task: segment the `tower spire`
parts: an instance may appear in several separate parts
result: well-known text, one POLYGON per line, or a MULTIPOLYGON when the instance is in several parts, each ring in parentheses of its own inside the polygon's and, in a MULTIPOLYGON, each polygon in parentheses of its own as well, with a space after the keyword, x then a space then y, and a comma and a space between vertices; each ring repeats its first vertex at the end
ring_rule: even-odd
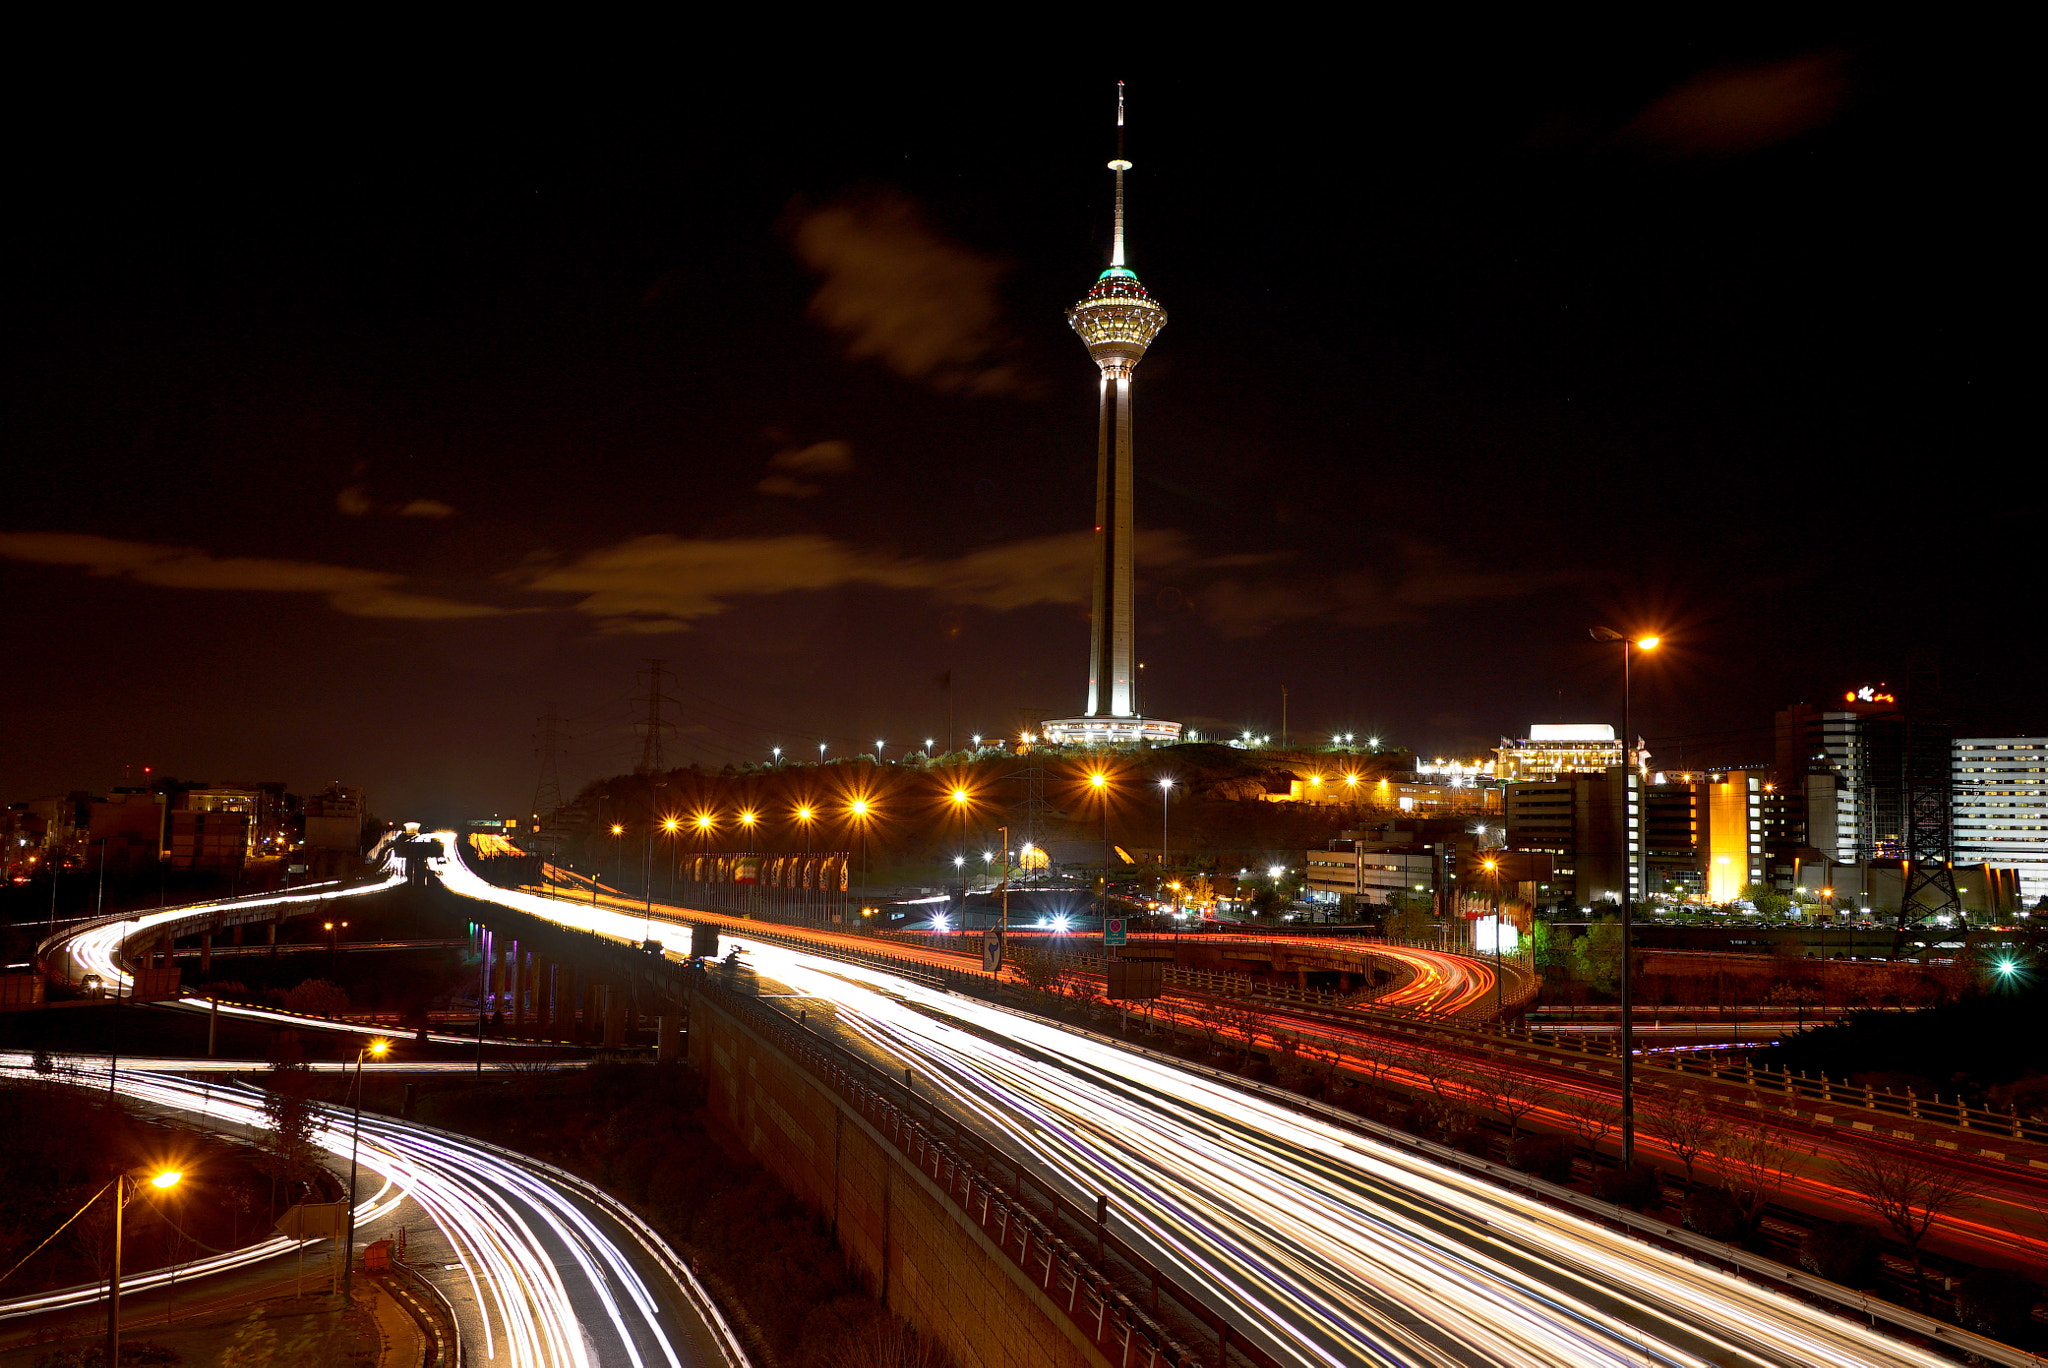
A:
POLYGON ((1124 82, 1119 81, 1116 123, 1117 131, 1117 156, 1107 164, 1115 175, 1115 211, 1111 267, 1126 267, 1124 241, 1124 199, 1123 194, 1124 174, 1132 165, 1124 156, 1125 107, 1124 98, 1124 82))
POLYGON ((1122 181, 1131 164, 1124 156, 1125 104, 1123 82, 1118 83, 1116 158, 1106 164, 1115 174, 1116 197, 1112 260, 1085 295, 1066 312, 1069 323, 1084 342, 1100 373, 1089 682, 1085 716, 1044 721, 1040 733, 1048 742, 1102 745, 1178 739, 1182 725, 1139 714, 1134 625, 1135 563, 1134 461, 1131 400, 1135 368, 1168 319, 1126 263, 1122 181))

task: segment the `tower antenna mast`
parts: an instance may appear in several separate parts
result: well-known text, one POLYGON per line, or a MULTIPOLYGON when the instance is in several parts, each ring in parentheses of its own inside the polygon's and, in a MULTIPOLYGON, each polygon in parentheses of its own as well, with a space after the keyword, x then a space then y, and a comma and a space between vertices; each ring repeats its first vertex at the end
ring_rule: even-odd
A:
POLYGON ((1126 262, 1123 180, 1133 164, 1125 158, 1125 87, 1118 82, 1116 157, 1106 164, 1114 175, 1115 203, 1110 262, 1086 295, 1066 312, 1069 324, 1084 342, 1099 372, 1090 663, 1085 715, 1045 721, 1040 732, 1048 743, 1100 746, 1178 740, 1181 724, 1143 716, 1138 709, 1134 622, 1135 540, 1132 392, 1135 368, 1167 321, 1166 311, 1151 297, 1126 262))

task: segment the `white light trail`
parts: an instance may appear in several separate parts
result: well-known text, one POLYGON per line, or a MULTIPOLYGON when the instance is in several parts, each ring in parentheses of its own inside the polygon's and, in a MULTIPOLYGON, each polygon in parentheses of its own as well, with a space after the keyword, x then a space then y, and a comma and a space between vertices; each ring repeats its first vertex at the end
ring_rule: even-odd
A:
MULTIPOLYGON (((1521 1364, 1576 1368, 1649 1364, 1928 1368, 1948 1361, 1785 1295, 1594 1224, 1521 1194, 1244 1093, 1215 1080, 1046 1023, 851 964, 735 937, 761 974, 837 1008, 838 1023, 919 1072, 953 1110, 1063 1182, 1082 1206, 1108 1193, 1120 1231, 1186 1286, 1206 1289, 1215 1307, 1292 1364, 1521 1364)), ((629 940, 638 938, 643 919, 496 889, 451 862, 443 876, 451 890, 629 940)), ((665 938, 680 943, 686 930, 669 926, 665 938)))
MULTIPOLYGON (((373 1176, 355 1214, 358 1230, 389 1216, 408 1198, 422 1207, 459 1254, 485 1338, 479 1362, 538 1368, 593 1368, 589 1331, 595 1328, 636 1368, 685 1368, 675 1344, 678 1328, 639 1269, 650 1262, 681 1269, 672 1253, 658 1257, 650 1236, 627 1217, 620 1221, 641 1247, 641 1264, 592 1217, 597 1205, 571 1178, 487 1146, 366 1112, 361 1119, 360 1164, 373 1176)), ((205 1118, 214 1125, 253 1131, 265 1126, 259 1093, 160 1074, 123 1071, 115 1084, 122 1096, 148 1106, 205 1118)), ((124 1291, 137 1291, 263 1262, 295 1251, 295 1242, 278 1237, 244 1249, 163 1269, 124 1275, 124 1291)), ((104 1300, 104 1283, 0 1302, 0 1320, 104 1300)), ((670 1289, 669 1303, 698 1308, 728 1365, 745 1368, 745 1355, 699 1287, 670 1289)), ((322 1114, 312 1141, 340 1162, 350 1153, 352 1119, 337 1111, 322 1114)), ((25 1055, 0 1055, 0 1077, 37 1078, 25 1055)), ((106 1088, 106 1069, 87 1067, 70 1075, 82 1086, 106 1088)))

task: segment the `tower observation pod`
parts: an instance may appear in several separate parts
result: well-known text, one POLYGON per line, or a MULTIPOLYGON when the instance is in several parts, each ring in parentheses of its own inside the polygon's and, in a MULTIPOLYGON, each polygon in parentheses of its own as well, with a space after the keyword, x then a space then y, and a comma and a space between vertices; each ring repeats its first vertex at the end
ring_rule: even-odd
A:
POLYGON ((1117 156, 1108 163, 1115 182, 1114 226, 1109 264, 1083 298, 1065 314, 1100 371, 1089 679, 1085 716, 1048 720, 1040 728, 1046 741, 1058 744, 1127 744, 1141 741, 1170 742, 1179 739, 1181 724, 1142 716, 1138 697, 1134 617, 1134 450, 1132 404, 1135 368, 1167 322, 1167 314, 1126 263, 1124 181, 1133 164, 1124 157, 1124 94, 1118 83, 1117 156))

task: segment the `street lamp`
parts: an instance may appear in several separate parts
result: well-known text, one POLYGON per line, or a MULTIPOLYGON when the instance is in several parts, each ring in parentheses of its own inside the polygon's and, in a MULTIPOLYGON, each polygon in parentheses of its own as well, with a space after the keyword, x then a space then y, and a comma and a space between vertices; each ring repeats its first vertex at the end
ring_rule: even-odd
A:
POLYGON ((663 820, 662 825, 663 830, 671 839, 671 901, 676 899, 677 867, 679 863, 674 837, 680 826, 679 819, 672 815, 663 820))
POLYGON ((1107 910, 1108 885, 1111 862, 1109 827, 1109 777, 1106 772, 1098 769, 1089 773, 1088 782, 1101 800, 1103 824, 1103 848, 1104 864, 1098 913, 1099 918, 1106 918, 1107 910))
POLYGON ((182 1171, 168 1170, 150 1174, 142 1168, 120 1172, 110 1185, 115 1195, 114 1242, 109 1284, 109 1299, 106 1362, 112 1365, 119 1362, 119 1307, 121 1266, 123 1254, 123 1211, 132 1191, 142 1183, 164 1192, 176 1186, 183 1177, 182 1171))
POLYGON ((362 1066, 366 1057, 382 1058, 389 1051, 390 1043, 382 1038, 373 1040, 359 1050, 356 1061, 354 1082, 355 1096, 351 1144, 351 1162, 348 1194, 347 1235, 344 1250, 343 1304, 348 1306, 352 1287, 353 1257, 355 1225, 357 1166, 360 1129, 362 1066))
POLYGON ((811 826, 815 816, 815 810, 807 804, 800 804, 795 810, 794 814, 804 833, 804 864, 802 873, 804 897, 804 916, 805 924, 809 925, 810 891, 810 881, 811 873, 809 865, 811 834, 811 826))
POLYGON ((1661 639, 1654 635, 1631 637, 1607 627, 1595 626, 1588 630, 1594 640, 1620 643, 1622 666, 1622 736, 1624 831, 1628 868, 1622 896, 1620 998, 1621 1101, 1621 1163, 1624 1169, 1633 1165, 1634 1135, 1632 990, 1632 915, 1636 887, 1647 889, 1647 873, 1642 864, 1647 848, 1647 792, 1640 784, 1631 756, 1630 663, 1632 650, 1652 651, 1661 639), (1636 824, 1632 834, 1626 824, 1633 812, 1636 824))
MULTIPOLYGON (((867 825, 871 810, 869 802, 864 798, 855 798, 849 805, 849 812, 860 830, 862 861, 861 897, 865 900, 866 884, 868 873, 868 850, 867 825)), ((862 914, 866 915, 865 905, 862 914)))
POLYGON ((1175 778, 1167 777, 1158 781, 1162 796, 1162 841, 1161 862, 1162 872, 1168 866, 1168 805, 1170 794, 1176 783, 1175 778))

